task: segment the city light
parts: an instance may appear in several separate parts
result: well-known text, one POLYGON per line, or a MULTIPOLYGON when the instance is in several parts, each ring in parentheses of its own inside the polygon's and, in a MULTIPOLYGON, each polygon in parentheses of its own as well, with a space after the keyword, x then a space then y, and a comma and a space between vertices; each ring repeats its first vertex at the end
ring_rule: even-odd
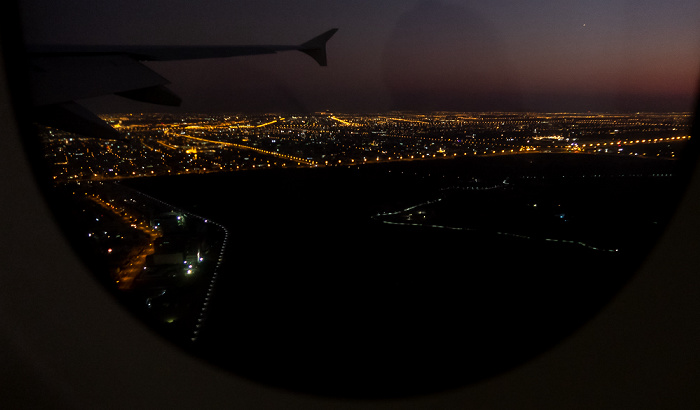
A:
POLYGON ((145 114, 124 116, 104 116, 111 124, 119 123, 125 140, 118 142, 75 137, 62 131, 48 130, 44 135, 45 155, 52 169, 54 181, 113 180, 151 176, 257 170, 261 169, 366 165, 376 163, 425 160, 450 160, 465 156, 515 155, 536 153, 555 153, 642 156, 673 159, 690 138, 688 134, 691 115, 687 113, 588 114, 566 113, 454 113, 383 115, 320 114, 284 117, 276 115, 257 116, 145 114))

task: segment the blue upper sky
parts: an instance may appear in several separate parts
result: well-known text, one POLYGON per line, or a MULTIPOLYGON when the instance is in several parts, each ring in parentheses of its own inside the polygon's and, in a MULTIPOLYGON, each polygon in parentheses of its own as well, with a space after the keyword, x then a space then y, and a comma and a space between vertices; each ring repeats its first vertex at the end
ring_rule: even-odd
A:
MULTIPOLYGON (((181 111, 313 111, 325 109, 340 111, 381 111, 395 109, 436 110, 638 111, 643 110, 692 110, 700 76, 700 3, 696 0, 595 0, 521 1, 419 0, 345 1, 297 0, 204 1, 166 0, 97 2, 93 0, 22 0, 26 40, 31 43, 98 44, 297 44, 333 27, 340 29, 328 44, 329 67, 321 68, 301 52, 200 61, 148 63, 172 82, 170 88, 184 99, 181 111)), ((159 111, 162 107, 122 100, 117 97, 106 97, 86 102, 99 111, 159 111)))

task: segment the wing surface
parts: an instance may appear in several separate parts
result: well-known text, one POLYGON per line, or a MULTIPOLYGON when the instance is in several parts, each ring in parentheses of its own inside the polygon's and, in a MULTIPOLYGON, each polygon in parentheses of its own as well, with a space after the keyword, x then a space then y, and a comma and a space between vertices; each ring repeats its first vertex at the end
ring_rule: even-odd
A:
POLYGON ((41 123, 84 135, 102 138, 115 138, 119 133, 105 123, 100 127, 99 118, 77 104, 75 100, 113 94, 140 101, 173 106, 180 105, 181 99, 164 86, 170 82, 140 62, 145 61, 165 61, 230 57, 248 55, 272 54, 282 51, 297 50, 309 55, 321 66, 327 66, 326 43, 338 29, 332 29, 300 45, 213 46, 101 46, 97 45, 65 46, 28 46, 31 84, 31 98, 35 107, 35 120, 41 123))
POLYGON ((35 106, 41 106, 71 101, 167 84, 169 81, 136 60, 125 54, 93 54, 63 55, 59 54, 54 56, 47 55, 35 56, 30 59, 31 87, 32 99, 35 106))

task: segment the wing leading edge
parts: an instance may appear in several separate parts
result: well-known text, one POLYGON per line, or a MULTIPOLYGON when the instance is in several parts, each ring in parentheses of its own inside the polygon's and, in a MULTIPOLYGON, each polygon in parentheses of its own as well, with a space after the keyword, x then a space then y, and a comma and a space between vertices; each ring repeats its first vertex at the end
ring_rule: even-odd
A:
POLYGON ((248 55, 273 54, 282 51, 297 50, 309 55, 321 66, 327 66, 326 43, 338 29, 332 29, 299 45, 214 46, 28 46, 31 81, 31 95, 35 108, 35 121, 86 136, 111 139, 120 137, 118 132, 90 112, 74 102, 78 99, 114 94, 134 100, 172 106, 180 105, 181 99, 164 86, 170 82, 140 62, 143 61, 168 61, 194 59, 221 58, 248 55))

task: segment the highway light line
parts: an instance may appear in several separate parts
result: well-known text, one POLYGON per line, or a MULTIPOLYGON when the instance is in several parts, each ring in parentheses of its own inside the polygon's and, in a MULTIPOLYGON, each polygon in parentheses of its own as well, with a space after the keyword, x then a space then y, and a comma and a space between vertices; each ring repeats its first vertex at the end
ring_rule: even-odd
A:
POLYGON ((279 153, 245 145, 221 141, 205 139, 203 138, 186 135, 177 135, 180 137, 186 138, 198 141, 222 145, 227 146, 231 146, 237 148, 250 150, 264 154, 274 156, 280 158, 294 161, 304 163, 311 166, 316 165, 316 163, 308 160, 279 153))

